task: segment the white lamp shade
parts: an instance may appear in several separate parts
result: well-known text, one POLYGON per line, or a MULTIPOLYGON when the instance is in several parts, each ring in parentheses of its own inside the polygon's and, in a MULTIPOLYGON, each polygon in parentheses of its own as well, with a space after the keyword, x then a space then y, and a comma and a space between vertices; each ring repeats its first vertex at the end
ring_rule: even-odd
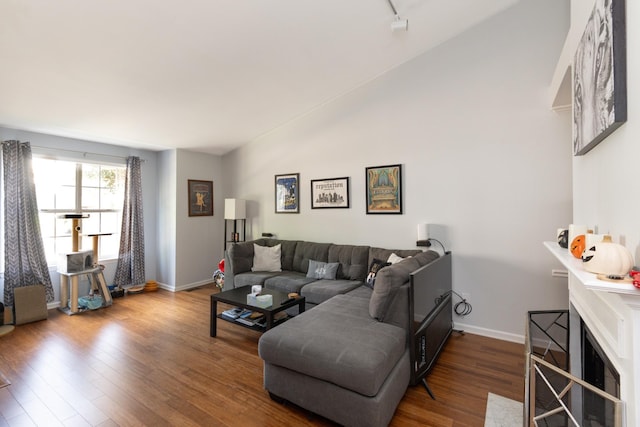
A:
POLYGON ((246 200, 238 199, 225 199, 225 213, 224 218, 233 220, 238 219, 246 219, 246 200))
POLYGON ((427 223, 421 223, 423 224, 418 224, 417 229, 417 236, 418 234, 417 240, 420 241, 428 240, 429 238, 429 232, 428 234, 429 227, 427 223))

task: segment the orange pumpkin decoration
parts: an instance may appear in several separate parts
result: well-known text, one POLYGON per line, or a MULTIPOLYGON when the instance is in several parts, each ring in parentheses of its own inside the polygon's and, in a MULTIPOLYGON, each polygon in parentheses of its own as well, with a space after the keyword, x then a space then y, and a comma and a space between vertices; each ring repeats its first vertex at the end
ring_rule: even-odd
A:
POLYGON ((579 235, 575 237, 571 243, 570 250, 573 256, 581 260, 581 256, 584 251, 586 246, 586 242, 585 235, 579 235))

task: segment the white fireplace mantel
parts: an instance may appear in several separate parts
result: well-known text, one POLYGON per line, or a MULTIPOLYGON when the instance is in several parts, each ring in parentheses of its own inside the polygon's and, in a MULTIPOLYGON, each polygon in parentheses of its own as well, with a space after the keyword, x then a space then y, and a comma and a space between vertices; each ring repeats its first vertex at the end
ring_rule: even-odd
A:
POLYGON ((625 404, 625 426, 640 426, 640 408, 636 401, 640 396, 640 290, 630 283, 621 283, 599 280, 595 274, 585 271, 581 260, 574 257, 566 248, 562 248, 555 242, 544 242, 545 247, 559 260, 568 271, 569 300, 589 329, 620 375, 620 398, 625 404))
POLYGON ((582 260, 574 257, 569 253, 568 249, 560 247, 556 242, 544 242, 544 245, 548 248, 551 253, 555 255, 568 270, 572 274, 584 285, 586 289, 597 291, 601 291, 625 295, 629 295, 634 297, 629 300, 629 304, 633 306, 640 303, 636 298, 640 296, 640 290, 630 283, 619 283, 601 280, 597 279, 596 274, 588 272, 584 269, 582 260))

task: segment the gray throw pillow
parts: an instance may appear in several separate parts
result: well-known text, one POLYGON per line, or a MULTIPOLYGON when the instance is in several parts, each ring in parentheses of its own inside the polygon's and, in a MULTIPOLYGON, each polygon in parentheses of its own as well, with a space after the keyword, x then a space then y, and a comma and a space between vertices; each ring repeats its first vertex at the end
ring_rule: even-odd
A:
POLYGON ((309 260, 309 264, 308 271, 306 277, 310 278, 321 279, 335 280, 339 264, 340 263, 329 263, 321 262, 313 260, 309 260))

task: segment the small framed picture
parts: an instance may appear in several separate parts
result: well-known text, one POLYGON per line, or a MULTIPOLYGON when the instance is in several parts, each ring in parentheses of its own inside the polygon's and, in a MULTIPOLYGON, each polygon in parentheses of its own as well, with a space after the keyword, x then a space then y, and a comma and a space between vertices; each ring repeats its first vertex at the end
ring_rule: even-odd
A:
POLYGON ((188 180, 188 202, 189 216, 213 216, 213 181, 188 180))
POLYGON ((299 200, 299 173, 290 174, 275 175, 275 213, 299 213, 300 209, 299 200))
POLYGON ((379 166, 366 168, 366 214, 402 214, 402 184, 401 186, 402 165, 397 165, 379 166))
POLYGON ((349 208, 349 177, 342 177, 340 178, 336 178, 311 180, 311 209, 332 208, 349 208))

